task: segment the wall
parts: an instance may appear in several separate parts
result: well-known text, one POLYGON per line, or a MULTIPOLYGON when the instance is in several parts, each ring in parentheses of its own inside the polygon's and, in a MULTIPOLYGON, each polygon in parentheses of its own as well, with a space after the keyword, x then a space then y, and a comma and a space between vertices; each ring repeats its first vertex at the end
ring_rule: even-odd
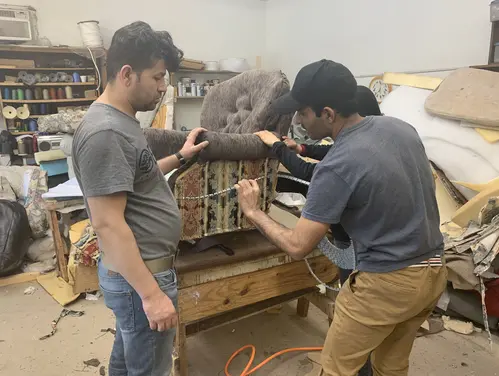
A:
MULTIPOLYGON (((267 68, 282 69, 292 81, 301 67, 313 61, 326 58, 341 62, 351 69, 355 76, 371 76, 387 71, 413 71, 458 67, 487 63, 490 34, 489 0, 384 0, 380 1, 364 0, 269 0, 266 4, 266 49, 264 63, 267 68)), ((370 77, 358 79, 359 83, 368 84, 370 77)))
POLYGON ((265 32, 265 3, 258 0, 153 0, 84 0, 4 0, 7 4, 30 5, 37 8, 40 36, 49 38, 53 44, 82 45, 77 25, 79 21, 92 19, 100 21, 101 30, 106 46, 110 43, 114 31, 120 27, 137 20, 149 22, 153 28, 167 30, 171 33, 175 43, 182 49, 187 57, 203 60, 218 60, 225 57, 245 57, 254 66, 256 56, 263 56, 265 32))

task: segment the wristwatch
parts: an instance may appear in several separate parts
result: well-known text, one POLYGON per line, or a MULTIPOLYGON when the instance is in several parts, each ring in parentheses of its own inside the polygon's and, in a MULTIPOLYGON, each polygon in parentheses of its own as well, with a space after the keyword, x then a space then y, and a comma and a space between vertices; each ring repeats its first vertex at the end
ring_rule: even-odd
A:
POLYGON ((181 166, 185 164, 186 163, 186 159, 184 158, 180 152, 176 152, 178 153, 175 153, 175 155, 179 161, 181 166))

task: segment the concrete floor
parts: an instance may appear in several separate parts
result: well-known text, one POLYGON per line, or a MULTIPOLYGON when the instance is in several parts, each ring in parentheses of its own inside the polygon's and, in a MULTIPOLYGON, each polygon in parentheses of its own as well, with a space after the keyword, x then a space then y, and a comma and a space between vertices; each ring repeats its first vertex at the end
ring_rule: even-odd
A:
MULTIPOLYGON (((101 301, 90 301, 80 300, 69 307, 75 310, 85 310, 85 315, 81 317, 65 317, 59 322, 57 334, 42 342, 38 338, 51 332, 51 321, 58 317, 61 308, 36 282, 0 288, 0 375, 18 376, 35 375, 40 376, 99 375, 99 367, 85 367, 82 361, 97 357, 106 368, 113 338, 111 333, 101 333, 101 329, 113 328, 113 316, 101 301), (36 286, 34 295, 24 295, 23 291, 29 286, 36 286)), ((279 314, 263 314, 208 332, 202 333, 188 339, 190 376, 214 376, 223 375, 223 366, 233 351, 246 344, 254 344, 257 348, 257 362, 281 349, 296 346, 320 346, 327 330, 327 318, 320 312, 312 307, 308 319, 301 319, 295 315, 295 303, 283 307, 279 314)), ((449 332, 442 333, 417 339, 411 358, 410 376, 490 376, 499 375, 499 341, 496 337, 494 347, 491 353, 486 338, 483 334, 464 336, 449 332)), ((291 375, 304 376, 312 370, 313 365, 303 353, 280 357, 254 375, 284 376, 291 375)), ((233 373, 242 368, 248 356, 243 354, 234 364, 233 373)))

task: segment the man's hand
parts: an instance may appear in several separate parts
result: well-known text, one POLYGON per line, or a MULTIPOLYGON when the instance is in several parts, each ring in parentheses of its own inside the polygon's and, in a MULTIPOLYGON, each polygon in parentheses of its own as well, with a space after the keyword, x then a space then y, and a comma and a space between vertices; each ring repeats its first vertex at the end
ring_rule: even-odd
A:
POLYGON ((303 150, 302 146, 296 143, 294 140, 287 137, 282 137, 284 138, 284 142, 288 148, 295 152, 297 154, 301 154, 301 153, 303 150))
POLYGON ((143 308, 152 330, 156 330, 160 332, 165 331, 176 326, 177 324, 177 314, 174 305, 168 296, 163 291, 159 290, 156 294, 143 299, 143 308))
POLYGON ((259 203, 260 201, 260 189, 257 182, 254 180, 246 180, 246 179, 239 182, 235 186, 238 193, 238 199, 240 207, 243 212, 247 217, 251 217, 251 215, 260 209, 259 203))
POLYGON ((254 133, 257 137, 258 136, 267 146, 272 147, 272 146, 275 142, 279 142, 280 140, 276 135, 269 131, 261 131, 254 133))
POLYGON ((206 131, 206 129, 202 128, 196 128, 191 131, 187 137, 186 141, 179 153, 186 159, 190 159, 206 147, 209 143, 208 141, 204 141, 196 145, 195 144, 196 138, 197 140, 198 135, 206 131))

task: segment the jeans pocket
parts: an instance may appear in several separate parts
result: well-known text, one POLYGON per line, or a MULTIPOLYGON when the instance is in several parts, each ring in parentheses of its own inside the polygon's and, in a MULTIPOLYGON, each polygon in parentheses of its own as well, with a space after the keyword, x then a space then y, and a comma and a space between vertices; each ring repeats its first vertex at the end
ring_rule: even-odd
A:
POLYGON ((177 288, 177 278, 175 270, 171 269, 170 270, 155 274, 153 274, 160 288, 172 301, 177 308, 177 297, 178 293, 177 288))
POLYGON ((134 308, 132 292, 130 291, 111 291, 105 288, 104 288, 101 283, 100 288, 103 294, 106 306, 112 310, 116 317, 117 322, 120 328, 124 332, 130 332, 135 330, 135 325, 134 308))

